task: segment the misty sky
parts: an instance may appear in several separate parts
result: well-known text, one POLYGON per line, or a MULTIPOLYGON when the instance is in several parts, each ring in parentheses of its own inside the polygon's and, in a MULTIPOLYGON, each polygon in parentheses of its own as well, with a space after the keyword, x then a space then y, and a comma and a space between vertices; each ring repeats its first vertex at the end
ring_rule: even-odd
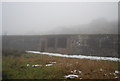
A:
POLYGON ((58 34, 67 33, 67 34, 72 33, 74 34, 76 32, 80 34, 83 33, 106 33, 117 33, 118 29, 117 25, 118 19, 118 3, 112 2, 70 2, 64 3, 66 2, 57 2, 59 3, 53 2, 17 2, 19 3, 11 2, 5 2, 3 3, 2 4, 2 25, 3 29, 2 32, 3 34, 14 35, 28 35, 35 34, 39 35, 44 34, 50 34, 54 33, 58 34))

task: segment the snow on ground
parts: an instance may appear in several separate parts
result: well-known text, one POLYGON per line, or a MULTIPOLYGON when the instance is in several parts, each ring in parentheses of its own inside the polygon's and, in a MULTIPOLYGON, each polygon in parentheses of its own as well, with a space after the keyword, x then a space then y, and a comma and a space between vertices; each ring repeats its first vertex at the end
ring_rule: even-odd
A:
POLYGON ((57 56, 61 57, 74 58, 86 59, 95 60, 104 60, 115 61, 119 61, 120 63, 120 58, 106 57, 101 57, 95 56, 91 56, 77 55, 66 55, 68 54, 65 55, 57 53, 50 53, 46 52, 32 51, 25 51, 28 53, 40 54, 52 56, 57 56))
POLYGON ((115 73, 118 74, 119 74, 119 71, 115 70, 115 73))
POLYGON ((78 78, 79 76, 78 75, 71 74, 63 77, 67 78, 78 78))
POLYGON ((49 62, 52 64, 56 64, 56 62, 49 62))
POLYGON ((45 66, 52 66, 54 64, 48 64, 45 66))
POLYGON ((32 65, 32 67, 41 67, 43 65, 32 65))
POLYGON ((71 70, 71 73, 76 74, 82 74, 82 71, 77 70, 73 70, 72 72, 71 70))

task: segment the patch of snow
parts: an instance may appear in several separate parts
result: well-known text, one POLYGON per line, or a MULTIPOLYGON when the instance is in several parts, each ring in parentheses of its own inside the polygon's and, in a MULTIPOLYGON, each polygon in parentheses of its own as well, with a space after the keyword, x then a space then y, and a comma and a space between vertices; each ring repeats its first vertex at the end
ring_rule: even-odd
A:
POLYGON ((32 67, 41 67, 43 65, 32 65, 32 67))
POLYGON ((119 74, 119 71, 115 70, 115 73, 118 74, 119 74))
POLYGON ((109 74, 112 75, 112 73, 109 74))
POLYGON ((107 76, 109 75, 105 74, 103 75, 107 76))
POLYGON ((76 62, 77 64, 79 63, 77 62, 76 62))
POLYGON ((30 66, 30 64, 27 64, 27 66, 30 66))
POLYGON ((44 65, 47 66, 52 66, 54 64, 46 64, 48 65, 44 65))
POLYGON ((35 53, 40 54, 40 52, 38 51, 25 51, 28 53, 35 53))
POLYGON ((80 76, 77 75, 72 74, 65 76, 65 78, 78 78, 80 76))
POLYGON ((81 71, 77 71, 81 74, 83 72, 81 71))
POLYGON ((103 70, 101 67, 100 71, 102 72, 103 70))
POLYGON ((50 53, 46 52, 32 51, 26 51, 27 53, 31 53, 40 54, 52 56, 56 56, 70 58, 77 58, 84 59, 97 60, 104 60, 115 61, 119 61, 120 63, 120 58, 117 58, 113 57, 115 58, 111 57, 101 57, 95 56, 91 56, 77 55, 65 55, 57 53, 50 53))
POLYGON ((113 73, 114 76, 117 76, 115 75, 117 74, 113 73))
POLYGON ((81 77, 80 79, 82 79, 81 77))
POLYGON ((74 71, 71 71, 72 74, 74 71))
POLYGON ((51 62, 49 63, 55 64, 57 62, 51 62))
POLYGON ((119 77, 114 77, 117 78, 119 77))
POLYGON ((75 73, 78 71, 76 70, 72 71, 75 73))
POLYGON ((77 73, 81 74, 83 72, 78 70, 74 70, 72 71, 71 72, 71 73, 75 74, 79 74, 77 73))

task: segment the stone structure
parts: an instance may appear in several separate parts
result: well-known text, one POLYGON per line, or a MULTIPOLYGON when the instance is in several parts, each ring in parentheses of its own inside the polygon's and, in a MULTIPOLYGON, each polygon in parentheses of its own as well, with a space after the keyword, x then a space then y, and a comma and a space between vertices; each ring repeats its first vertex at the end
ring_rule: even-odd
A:
POLYGON ((118 55, 118 36, 116 35, 112 35, 109 34, 105 35, 51 35, 35 36, 3 36, 3 48, 10 48, 20 50, 34 50, 39 51, 52 52, 66 54, 79 54, 86 55, 103 56, 113 56, 117 57, 118 55))
POLYGON ((72 53, 72 45, 71 36, 67 35, 55 35, 51 36, 44 36, 40 38, 40 49, 39 50, 41 51, 54 52, 62 53, 65 54, 63 53, 68 54, 72 53))

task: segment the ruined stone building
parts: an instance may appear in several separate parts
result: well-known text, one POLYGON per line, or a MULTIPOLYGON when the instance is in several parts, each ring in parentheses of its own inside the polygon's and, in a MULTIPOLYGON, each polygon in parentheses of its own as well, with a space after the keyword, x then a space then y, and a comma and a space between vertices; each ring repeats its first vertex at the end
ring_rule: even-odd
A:
POLYGON ((95 35, 93 34, 91 35, 50 35, 34 36, 3 36, 3 48, 11 48, 21 50, 32 50, 44 52, 50 52, 66 54, 77 54, 86 55, 103 56, 118 56, 118 36, 116 35, 112 35, 108 34, 104 35, 105 34, 101 35, 103 34, 99 35, 95 35))

